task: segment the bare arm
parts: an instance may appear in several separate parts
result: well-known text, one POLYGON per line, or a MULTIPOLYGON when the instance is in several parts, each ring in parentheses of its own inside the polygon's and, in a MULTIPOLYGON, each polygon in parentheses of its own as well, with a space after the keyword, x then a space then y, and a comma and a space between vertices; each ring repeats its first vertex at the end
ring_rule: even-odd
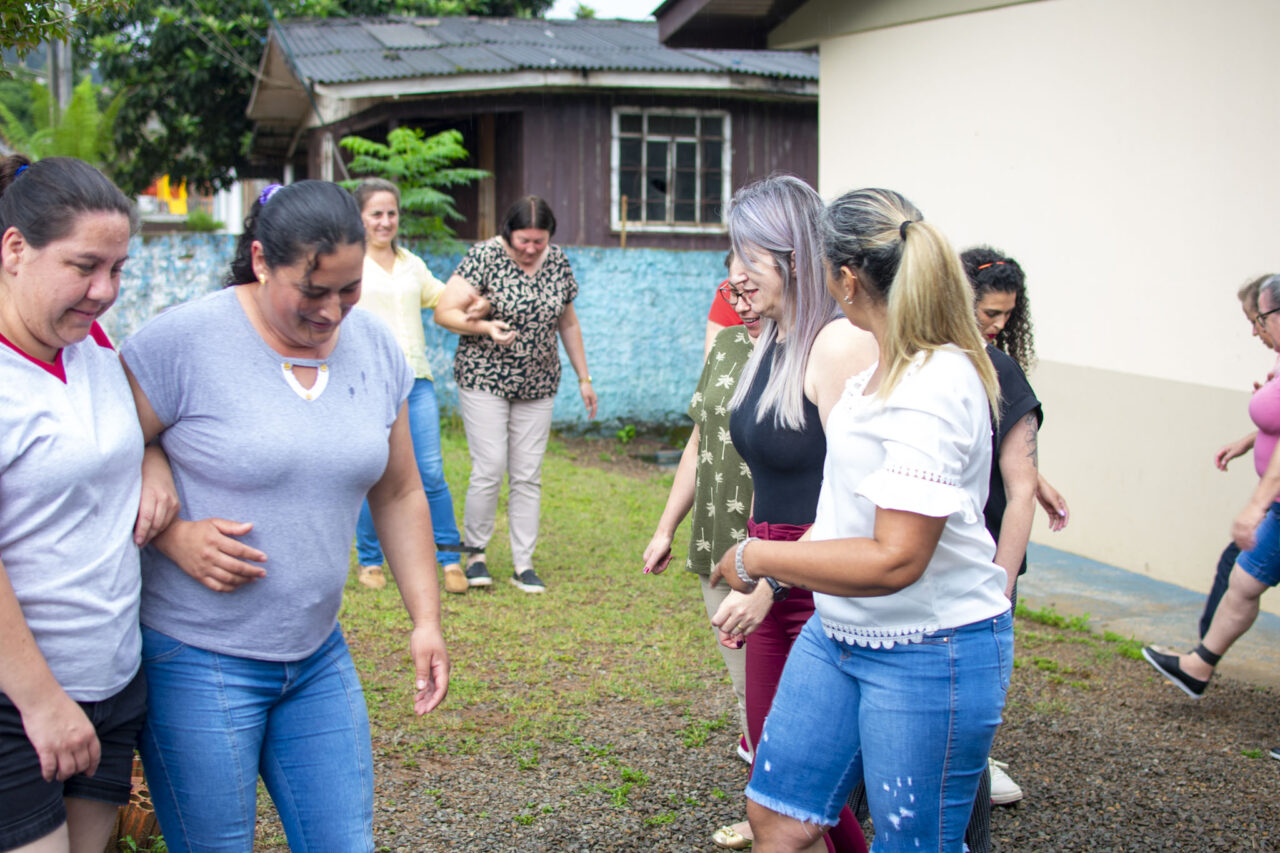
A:
POLYGON ((414 711, 422 716, 440 704, 447 694, 450 664, 442 632, 438 585, 435 571, 434 542, 429 510, 418 472, 408 422, 407 405, 402 405, 391 430, 389 459, 385 472, 367 496, 375 526, 404 604, 413 624, 410 647, 415 666, 414 711))
POLYGON ((1257 434, 1256 430, 1238 439, 1225 445, 1216 452, 1214 458, 1214 464, 1219 470, 1226 471, 1229 462, 1248 452, 1253 448, 1257 434))
POLYGON ((671 558, 671 546, 675 531, 692 507, 695 496, 697 453, 699 426, 695 424, 680 460, 666 504, 655 531, 643 555, 645 573, 657 574, 665 570, 671 558))
POLYGON ((437 324, 460 335, 486 335, 505 347, 514 341, 516 334, 506 322, 473 316, 468 310, 481 297, 478 291, 466 280, 455 274, 448 281, 434 310, 434 319, 437 324))
POLYGON ((1032 411, 1008 431, 1001 443, 997 462, 1003 482, 1006 500, 994 562, 1004 568, 1007 574, 1006 596, 1011 596, 1028 544, 1035 511, 1038 479, 1038 418, 1032 411))
MULTIPOLYGON (((842 597, 872 597, 892 594, 912 584, 921 577, 933 555, 947 520, 909 512, 876 508, 873 537, 799 542, 752 541, 743 549, 744 565, 751 578, 771 577, 793 586, 842 597)), ((736 591, 749 591, 753 586, 742 582, 735 570, 735 549, 729 549, 711 573, 710 582, 714 586, 721 577, 736 591)))
POLYGON ((843 392, 847 380, 873 364, 878 357, 878 348, 873 336, 842 318, 830 323, 819 332, 810 351, 804 380, 805 396, 818 408, 821 422, 825 428, 828 415, 843 392))
POLYGON ((30 630, 2 562, 0 562, 0 689, 19 711, 24 729, 38 756, 43 779, 63 781, 80 772, 91 776, 96 771, 100 756, 100 745, 94 728, 78 704, 68 696, 55 679, 30 630))
POLYGON ((1256 543, 1255 531, 1270 507, 1280 493, 1280 452, 1274 452, 1269 461, 1268 466, 1248 503, 1233 522, 1232 529, 1232 537, 1236 544, 1243 550, 1251 549, 1256 543))
POLYGON ((581 330, 574 306, 570 303, 566 305, 558 323, 559 334, 570 362, 578 378, 580 392, 589 417, 594 418, 597 410, 598 400, 589 376, 585 351, 581 330))

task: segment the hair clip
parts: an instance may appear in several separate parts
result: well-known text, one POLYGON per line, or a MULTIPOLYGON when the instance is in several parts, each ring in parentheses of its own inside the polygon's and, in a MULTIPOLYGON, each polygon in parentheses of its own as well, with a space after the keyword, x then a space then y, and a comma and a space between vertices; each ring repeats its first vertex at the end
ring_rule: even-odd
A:
POLYGON ((997 261, 995 262, 990 262, 977 267, 975 271, 980 271, 993 266, 1005 265, 1007 263, 1004 261, 997 261))
POLYGON ((259 205, 265 205, 276 192, 283 188, 281 184, 273 183, 263 189, 258 198, 259 205))
POLYGON ((14 175, 15 179, 19 176, 30 167, 28 164, 23 164, 18 167, 14 175))

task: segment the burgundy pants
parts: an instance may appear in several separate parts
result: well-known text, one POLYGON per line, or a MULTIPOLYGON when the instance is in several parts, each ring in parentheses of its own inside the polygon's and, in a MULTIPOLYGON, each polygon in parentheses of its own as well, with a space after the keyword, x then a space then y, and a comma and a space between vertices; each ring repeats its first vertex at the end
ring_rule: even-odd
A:
MULTIPOLYGON (((746 710, 749 737, 753 746, 758 743, 789 652, 797 636, 814 612, 812 592, 793 587, 786 599, 775 602, 758 628, 746 638, 746 710)), ((838 824, 830 830, 825 838, 829 853, 867 853, 866 842, 856 818, 847 805, 840 812, 838 824)), ((748 535, 771 541, 793 541, 801 537, 810 525, 768 524, 748 520, 748 535)))

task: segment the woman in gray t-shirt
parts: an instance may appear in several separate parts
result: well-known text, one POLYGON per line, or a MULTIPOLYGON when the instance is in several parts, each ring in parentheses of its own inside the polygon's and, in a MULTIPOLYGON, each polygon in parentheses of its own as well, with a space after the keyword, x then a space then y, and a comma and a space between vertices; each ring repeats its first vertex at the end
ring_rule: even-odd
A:
POLYGON ((404 404, 414 377, 386 325, 354 307, 360 295, 365 233, 354 199, 333 183, 305 181, 266 190, 255 205, 225 289, 165 312, 146 325, 122 347, 146 438, 160 437, 183 505, 181 515, 143 555, 143 661, 151 694, 141 750, 161 828, 172 849, 198 847, 216 836, 236 849, 252 848, 257 777, 262 776, 294 850, 372 851, 372 757, 365 701, 337 621, 358 511, 366 494, 413 625, 410 646, 416 669, 415 711, 426 714, 445 697, 449 665, 441 630, 429 513, 414 459, 404 404))

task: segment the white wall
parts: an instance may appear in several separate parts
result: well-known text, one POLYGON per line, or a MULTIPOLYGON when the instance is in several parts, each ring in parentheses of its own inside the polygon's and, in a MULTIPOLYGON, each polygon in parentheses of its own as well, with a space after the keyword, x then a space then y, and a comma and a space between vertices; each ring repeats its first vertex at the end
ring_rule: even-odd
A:
POLYGON ((1280 222, 1280 159, 1272 150, 1280 135, 1280 76, 1272 68, 1280 5, 1270 0, 1046 0, 835 37, 821 41, 820 190, 827 197, 857 186, 880 185, 904 191, 962 247, 987 241, 1018 257, 1027 271, 1043 369, 1032 377, 1047 409, 1042 469, 1068 489, 1075 511, 1070 531, 1050 538, 1040 527, 1036 539, 1195 588, 1204 588, 1228 527, 1254 482, 1247 459, 1230 475, 1209 468, 1215 447, 1246 431, 1246 392, 1271 364, 1244 323, 1233 293, 1244 279, 1280 268, 1280 242, 1271 235, 1280 222))

